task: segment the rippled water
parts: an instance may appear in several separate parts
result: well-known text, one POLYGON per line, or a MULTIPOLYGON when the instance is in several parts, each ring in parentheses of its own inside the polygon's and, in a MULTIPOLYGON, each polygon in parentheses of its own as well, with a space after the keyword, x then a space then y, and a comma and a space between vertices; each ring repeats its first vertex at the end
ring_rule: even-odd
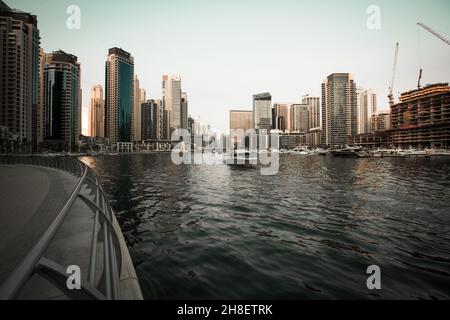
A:
POLYGON ((281 156, 278 176, 261 176, 257 169, 245 169, 228 166, 176 166, 171 163, 169 154, 145 155, 122 155, 114 157, 82 158, 101 178, 126 237, 145 298, 150 299, 310 299, 349 298, 442 299, 450 297, 450 159, 341 159, 326 157, 281 156), (381 267, 382 291, 369 291, 366 286, 366 268, 374 264, 381 267))

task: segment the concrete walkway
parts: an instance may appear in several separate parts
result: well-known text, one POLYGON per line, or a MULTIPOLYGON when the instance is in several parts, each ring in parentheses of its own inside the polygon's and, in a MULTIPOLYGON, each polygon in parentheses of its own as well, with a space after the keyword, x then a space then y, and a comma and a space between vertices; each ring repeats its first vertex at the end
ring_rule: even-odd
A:
POLYGON ((50 168, 18 165, 10 166, 0 165, 0 256, 2 261, 0 265, 0 284, 24 257, 42 235, 64 205, 79 180, 67 172, 50 168))

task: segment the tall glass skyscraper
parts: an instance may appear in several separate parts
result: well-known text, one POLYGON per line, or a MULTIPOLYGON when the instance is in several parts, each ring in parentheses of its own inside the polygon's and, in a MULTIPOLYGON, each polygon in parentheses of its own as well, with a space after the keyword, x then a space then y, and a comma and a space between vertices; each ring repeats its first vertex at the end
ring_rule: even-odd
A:
POLYGON ((119 48, 110 48, 106 63, 105 96, 105 129, 106 137, 110 139, 110 143, 114 145, 120 142, 133 142, 134 136, 133 128, 134 114, 134 59, 131 54, 119 48))
POLYGON ((44 114, 45 123, 44 136, 45 140, 60 144, 60 149, 69 150, 73 150, 77 144, 81 133, 81 108, 80 65, 77 60, 76 56, 61 51, 57 51, 46 55, 43 71, 44 79, 43 78, 44 114))

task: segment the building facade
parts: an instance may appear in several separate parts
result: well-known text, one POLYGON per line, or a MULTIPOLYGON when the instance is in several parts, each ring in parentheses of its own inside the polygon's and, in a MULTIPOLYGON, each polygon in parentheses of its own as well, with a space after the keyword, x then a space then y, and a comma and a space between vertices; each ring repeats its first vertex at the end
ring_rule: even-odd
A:
POLYGON ((259 94, 253 96, 253 121, 252 126, 254 129, 265 130, 272 130, 272 98, 270 93, 263 93, 259 94))
POLYGON ((162 98, 163 104, 166 120, 167 122, 164 126, 166 130, 165 135, 168 140, 171 136, 174 130, 182 128, 182 99, 181 78, 178 76, 172 76, 164 75, 162 83, 162 98))
POLYGON ((141 115, 142 123, 141 127, 142 129, 141 135, 143 141, 149 140, 153 140, 155 141, 159 139, 160 125, 160 101, 154 100, 151 99, 141 104, 141 115))
POLYGON ((316 129, 321 127, 321 119, 320 102, 320 98, 318 97, 306 96, 302 98, 302 104, 310 106, 309 107, 309 128, 312 129, 316 129))
POLYGON ((40 37, 38 28, 37 17, 33 15, 11 9, 4 3, 0 2, 0 115, 0 126, 7 127, 11 134, 19 144, 36 149, 39 136, 42 129, 42 110, 38 110, 39 94, 40 37))
POLYGON ((276 103, 274 105, 275 119, 275 123, 273 123, 273 128, 277 130, 279 130, 283 132, 287 131, 291 131, 292 120, 291 119, 292 110, 291 109, 292 104, 282 103, 276 103))
POLYGON ((372 116, 377 113, 377 96, 374 90, 370 89, 364 89, 358 88, 357 91, 357 134, 368 133, 372 131, 372 126, 371 124, 372 120, 372 116))
POLYGON ((188 130, 188 100, 187 93, 183 92, 182 91, 181 98, 181 128, 187 130, 188 130))
POLYGON ((50 144, 54 146, 58 149, 67 151, 74 150, 77 145, 81 135, 81 69, 76 56, 67 53, 62 51, 56 51, 47 55, 44 70, 44 88, 44 139, 47 145, 50 144))
POLYGON ((415 148, 450 148, 450 86, 446 83, 437 83, 426 87, 401 94, 399 103, 395 105, 391 108, 393 144, 397 147, 404 148, 414 147, 415 148))
POLYGON ((246 132, 251 129, 252 129, 252 117, 253 113, 252 111, 236 110, 231 110, 230 113, 230 130, 242 130, 246 132))
POLYGON ((356 134, 357 130, 357 112, 356 85, 351 74, 347 73, 334 73, 327 77, 322 86, 322 144, 329 146, 340 146, 348 144, 352 135, 356 134))
POLYGON ((89 124, 88 135, 92 137, 105 138, 105 131, 104 127, 105 123, 105 106, 103 92, 103 87, 100 85, 94 85, 91 90, 91 95, 89 109, 89 124))
POLYGON ((290 109, 291 117, 291 123, 290 127, 293 132, 308 132, 310 128, 310 117, 309 106, 305 104, 293 104, 290 109))
POLYGON ((120 142, 131 143, 134 141, 134 87, 134 59, 131 54, 119 48, 110 48, 106 64, 105 105, 105 136, 110 139, 110 144, 115 145, 120 142))

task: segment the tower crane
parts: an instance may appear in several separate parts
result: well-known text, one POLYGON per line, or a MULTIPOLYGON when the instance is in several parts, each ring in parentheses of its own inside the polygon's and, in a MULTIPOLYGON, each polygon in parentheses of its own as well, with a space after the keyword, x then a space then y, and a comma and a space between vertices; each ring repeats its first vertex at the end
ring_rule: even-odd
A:
POLYGON ((420 22, 418 22, 417 25, 421 26, 423 28, 443 41, 447 44, 450 45, 450 40, 446 39, 446 38, 435 31, 426 25, 420 22))
MULTIPOLYGON (((423 28, 441 40, 447 44, 450 45, 450 41, 443 36, 438 33, 428 26, 420 22, 418 22, 417 25, 423 28)), ((423 73, 423 69, 420 69, 419 75, 418 86, 418 90, 422 89, 421 88, 421 82, 423 73)))
POLYGON ((393 71, 391 85, 389 88, 389 93, 388 97, 389 99, 389 103, 390 107, 393 107, 394 103, 394 94, 393 94, 395 82, 396 73, 398 57, 399 49, 399 44, 397 41, 396 46, 394 60, 393 71))

